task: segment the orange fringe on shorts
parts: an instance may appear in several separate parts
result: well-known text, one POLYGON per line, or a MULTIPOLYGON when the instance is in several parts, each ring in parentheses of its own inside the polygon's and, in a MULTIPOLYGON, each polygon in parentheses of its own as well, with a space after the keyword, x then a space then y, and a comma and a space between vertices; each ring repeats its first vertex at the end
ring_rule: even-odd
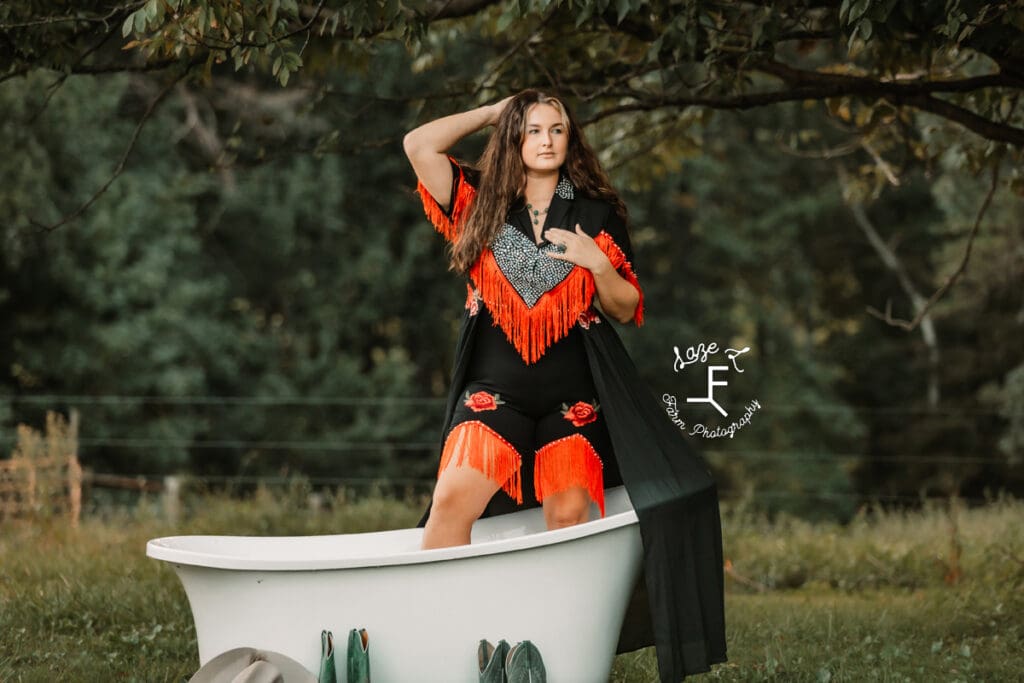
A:
POLYGON ((514 447, 496 432, 481 422, 477 421, 468 421, 459 424, 451 430, 446 440, 438 471, 439 476, 449 466, 457 467, 467 465, 482 473, 489 479, 499 484, 506 493, 519 504, 523 503, 520 471, 521 457, 514 447))
POLYGON ((550 443, 538 450, 536 455, 534 484, 537 501, 542 501, 547 496, 564 491, 574 486, 582 486, 598 506, 603 518, 605 513, 603 481, 603 465, 596 451, 587 439, 579 434, 574 434, 550 443))

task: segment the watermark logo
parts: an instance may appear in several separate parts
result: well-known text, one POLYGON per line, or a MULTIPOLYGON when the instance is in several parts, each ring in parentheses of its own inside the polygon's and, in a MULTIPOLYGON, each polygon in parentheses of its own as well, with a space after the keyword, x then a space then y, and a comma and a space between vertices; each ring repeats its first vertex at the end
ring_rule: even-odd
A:
MULTIPOLYGON (((673 372, 682 374, 689 365, 706 365, 706 380, 703 395, 687 396, 686 403, 710 405, 722 418, 729 418, 731 413, 716 394, 716 388, 729 387, 728 373, 743 373, 740 358, 751 350, 747 345, 740 349, 727 348, 722 351, 716 342, 703 343, 688 347, 683 353, 678 346, 673 346, 673 372), (714 364, 718 355, 723 355, 728 364, 714 364)), ((692 436, 700 436, 710 439, 725 437, 733 438, 738 431, 750 424, 753 416, 762 407, 758 400, 753 399, 746 402, 742 416, 732 420, 726 425, 717 425, 699 422, 689 427, 680 415, 678 400, 674 394, 664 393, 662 399, 666 406, 666 411, 672 422, 678 426, 680 430, 692 436)))

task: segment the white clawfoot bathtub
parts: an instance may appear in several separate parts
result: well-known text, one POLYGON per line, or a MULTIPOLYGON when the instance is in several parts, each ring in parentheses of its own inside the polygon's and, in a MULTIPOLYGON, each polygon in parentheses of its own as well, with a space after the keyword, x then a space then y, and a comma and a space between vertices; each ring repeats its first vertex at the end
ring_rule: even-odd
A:
POLYGON ((470 545, 425 551, 419 550, 422 528, 356 534, 292 537, 182 536, 150 540, 147 555, 172 564, 184 586, 194 616, 201 665, 228 649, 247 646, 279 652, 297 660, 315 675, 319 668, 321 629, 334 631, 339 680, 344 682, 347 633, 352 628, 366 628, 369 634, 371 671, 374 683, 476 683, 478 675, 476 651, 479 639, 517 641, 529 639, 539 646, 551 683, 603 683, 608 679, 624 614, 640 571, 642 551, 637 519, 623 486, 606 491, 606 517, 599 519, 594 505, 589 523, 547 532, 540 508, 476 521, 470 545))

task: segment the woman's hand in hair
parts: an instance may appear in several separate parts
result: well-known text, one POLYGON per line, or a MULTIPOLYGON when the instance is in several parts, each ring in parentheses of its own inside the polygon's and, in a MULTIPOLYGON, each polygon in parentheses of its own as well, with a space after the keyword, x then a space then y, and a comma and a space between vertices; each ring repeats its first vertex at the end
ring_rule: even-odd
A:
POLYGON ((490 112, 489 125, 496 125, 507 104, 514 98, 514 94, 513 96, 509 96, 491 105, 490 106, 490 112))

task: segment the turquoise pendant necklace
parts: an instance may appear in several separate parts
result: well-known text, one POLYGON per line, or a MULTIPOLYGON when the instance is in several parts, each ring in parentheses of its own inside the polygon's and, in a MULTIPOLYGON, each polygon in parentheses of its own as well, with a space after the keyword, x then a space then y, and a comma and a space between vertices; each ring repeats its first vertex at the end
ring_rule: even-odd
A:
POLYGON ((526 207, 534 225, 538 225, 540 220, 540 216, 548 214, 549 206, 542 210, 535 209, 532 204, 528 203, 527 202, 526 207))

